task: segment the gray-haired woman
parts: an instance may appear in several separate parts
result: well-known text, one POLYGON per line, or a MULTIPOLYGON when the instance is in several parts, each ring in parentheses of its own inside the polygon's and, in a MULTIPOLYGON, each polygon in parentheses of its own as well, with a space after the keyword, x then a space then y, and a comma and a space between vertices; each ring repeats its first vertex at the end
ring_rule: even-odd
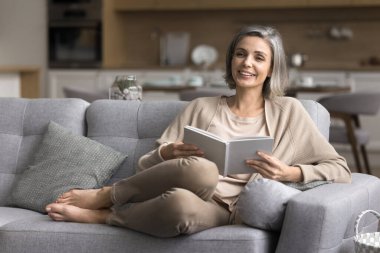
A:
POLYGON ((111 225, 121 226, 160 237, 169 237, 197 232, 208 228, 241 222, 236 209, 236 203, 243 188, 249 181, 262 177, 278 181, 295 182, 309 182, 317 180, 326 180, 338 182, 350 182, 351 176, 345 160, 341 157, 319 132, 303 107, 295 98, 282 97, 287 81, 287 75, 285 55, 280 34, 272 27, 250 26, 242 29, 234 37, 227 51, 225 79, 231 89, 236 89, 236 94, 232 96, 210 97, 193 100, 185 109, 168 127, 158 141, 158 147, 140 158, 136 175, 100 189, 80 190, 72 190, 62 195, 55 203, 49 204, 46 208, 49 216, 55 221, 71 221, 93 223, 107 223, 111 225), (274 138, 274 146, 271 154, 259 152, 260 160, 249 159, 244 162, 256 173, 220 176, 216 165, 204 158, 204 152, 192 144, 182 142, 185 124, 203 129, 226 139, 239 136, 270 136, 274 138))

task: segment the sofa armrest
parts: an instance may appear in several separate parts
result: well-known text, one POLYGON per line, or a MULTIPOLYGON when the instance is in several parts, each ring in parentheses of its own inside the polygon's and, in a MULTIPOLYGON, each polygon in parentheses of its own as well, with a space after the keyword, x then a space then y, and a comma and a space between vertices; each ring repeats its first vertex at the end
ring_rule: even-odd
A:
MULTIPOLYGON (((380 202, 378 198, 380 195, 380 181, 377 177, 353 172, 351 184, 327 184, 304 192, 295 196, 288 202, 285 217, 276 251, 277 253, 290 252, 306 252, 310 253, 323 252, 339 252, 343 248, 349 248, 349 252, 354 252, 354 246, 352 238, 354 235, 354 223, 356 218, 361 211, 369 209, 380 211, 380 202)), ((362 226, 367 226, 374 222, 374 220, 367 219, 362 226)))

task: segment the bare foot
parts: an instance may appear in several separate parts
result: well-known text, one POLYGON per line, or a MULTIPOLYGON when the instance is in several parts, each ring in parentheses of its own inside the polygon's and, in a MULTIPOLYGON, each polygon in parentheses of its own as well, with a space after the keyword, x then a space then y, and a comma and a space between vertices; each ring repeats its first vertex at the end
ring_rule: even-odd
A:
POLYGON ((111 187, 104 187, 100 189, 89 189, 83 190, 77 189, 73 189, 61 195, 56 201, 56 203, 65 204, 87 209, 95 210, 107 208, 111 207, 113 205, 111 199, 111 187))
POLYGON ((55 221, 68 221, 73 222, 88 223, 105 224, 107 216, 111 213, 111 209, 92 210, 80 208, 75 206, 64 204, 60 204, 55 203, 47 205, 46 210, 49 217, 55 221))

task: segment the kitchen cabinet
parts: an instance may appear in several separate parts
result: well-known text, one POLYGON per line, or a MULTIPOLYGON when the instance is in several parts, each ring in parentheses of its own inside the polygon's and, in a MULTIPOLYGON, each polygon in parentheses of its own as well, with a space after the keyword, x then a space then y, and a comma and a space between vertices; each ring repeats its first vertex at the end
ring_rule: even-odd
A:
POLYGON ((380 0, 307 0, 308 2, 308 6, 311 7, 351 7, 356 6, 360 7, 371 6, 379 6, 380 4, 380 0))
POLYGON ((181 0, 142 0, 138 1, 130 0, 113 0, 115 10, 120 11, 131 11, 154 10, 156 11, 161 10, 229 10, 238 9, 273 8, 298 8, 307 7, 311 8, 316 7, 339 7, 362 6, 380 6, 380 0, 285 0, 281 1, 275 0, 241 0, 237 1, 225 0, 195 0, 191 1, 181 0))
POLYGON ((116 76, 121 75, 129 75, 133 74, 138 76, 138 77, 142 75, 142 73, 138 71, 117 70, 113 71, 95 70, 53 70, 48 73, 49 87, 49 98, 64 98, 65 96, 63 90, 66 86, 77 90, 93 92, 102 91, 108 90, 108 89, 112 84, 116 76))
POLYGON ((204 80, 216 87, 221 88, 225 87, 223 76, 223 70, 197 71, 188 69, 180 70, 169 70, 145 69, 132 69, 106 70, 51 70, 48 75, 49 77, 49 97, 54 98, 61 98, 65 97, 63 91, 64 87, 68 87, 83 91, 96 92, 106 92, 118 75, 136 75, 138 83, 142 85, 143 89, 143 100, 147 101, 156 100, 179 100, 179 92, 184 89, 191 88, 194 86, 187 87, 188 82, 196 77, 204 80))
MULTIPOLYGON (((281 8, 304 7, 310 5, 310 1, 315 2, 312 0, 285 0, 281 1, 273 0, 255 0, 257 1, 247 0, 234 1, 228 0, 195 0, 191 1, 181 0, 142 0, 138 1, 128 0, 114 0, 114 9, 118 11, 128 11, 151 10, 229 10, 234 9, 257 8, 281 8)), ((330 2, 327 0, 322 1, 328 6, 330 2)), ((339 2, 338 0, 334 2, 339 2)))
POLYGON ((7 92, 11 96, 21 97, 26 98, 40 98, 40 68, 32 66, 0 66, 0 75, 4 74, 3 78, 5 80, 2 86, 7 92), (17 85, 17 87, 11 87, 12 84, 17 85))
POLYGON ((69 87, 84 91, 95 91, 101 88, 100 87, 98 78, 99 74, 99 71, 93 70, 53 70, 55 71, 50 71, 48 75, 49 95, 50 98, 61 98, 65 97, 63 91, 63 87, 69 87))
MULTIPOLYGON (((114 4, 114 9, 118 11, 132 11, 147 10, 153 10, 156 2, 156 0, 141 0, 137 1, 133 0, 113 0, 114 4)), ((110 0, 105 0, 108 1, 110 0)))
MULTIPOLYGON (((311 80, 312 84, 310 85, 325 86, 344 86, 351 85, 347 81, 347 73, 343 71, 302 71, 298 72, 291 72, 289 78, 293 85, 301 84, 301 80, 305 80, 307 79, 311 80)), ((332 94, 327 92, 325 93, 301 92, 297 97, 301 99, 305 99, 318 100, 319 98, 332 94)))
POLYGON ((380 0, 352 0, 353 5, 358 6, 380 6, 380 0))
POLYGON ((194 0, 190 1, 180 0, 141 0, 137 1, 131 0, 114 0, 114 9, 118 11, 128 11, 151 10, 192 10, 199 9, 201 0, 194 0))
POLYGON ((190 1, 184 0, 157 0, 155 4, 155 9, 158 10, 195 10, 200 9, 200 2, 202 2, 202 0, 197 0, 199 1, 194 0, 190 1))
POLYGON ((370 72, 353 72, 351 73, 350 73, 349 77, 354 86, 355 91, 359 92, 362 91, 369 91, 380 92, 380 73, 370 72))
POLYGON ((308 0, 285 0, 281 1, 273 0, 255 0, 257 1, 247 0, 234 1, 228 0, 203 0, 200 4, 201 9, 233 9, 256 8, 280 8, 301 7, 305 7, 308 0))
MULTIPOLYGON (((356 73, 351 73, 350 78, 354 84, 355 92, 380 92, 380 73, 364 72, 360 72, 356 73)), ((370 132, 371 140, 369 144, 369 148, 376 149, 380 150, 380 130, 379 126, 380 120, 380 111, 374 116, 364 116, 366 115, 361 116, 362 127, 370 132)))
POLYGON ((0 73, 0 97, 20 97, 20 79, 18 74, 12 73, 0 73))
POLYGON ((308 1, 307 3, 308 7, 347 7, 351 5, 353 0, 306 0, 308 1))
MULTIPOLYGON (((358 72, 354 71, 302 71, 298 74, 301 78, 307 76, 312 77, 315 85, 324 85, 326 86, 334 84, 351 85, 351 92, 380 92, 380 72, 366 72, 362 71, 358 72)), ((380 161, 379 157, 380 149, 380 128, 378 127, 380 122, 380 111, 374 116, 368 116, 362 115, 360 118, 362 127, 370 133, 371 139, 368 148, 371 166, 376 167, 380 166, 380 161)), ((346 157, 349 163, 353 164, 352 154, 348 146, 336 145, 335 146, 339 153, 346 157)), ((317 100, 321 97, 331 95, 331 93, 319 93, 315 94, 311 93, 299 93, 298 98, 303 99, 308 99, 317 100)), ((340 124, 342 123, 333 119, 332 124, 340 124)))
MULTIPOLYGON (((121 75, 136 75, 139 83, 142 84, 149 82, 160 80, 169 80, 174 77, 179 78, 185 82, 185 78, 188 78, 189 73, 180 71, 134 70, 53 70, 48 73, 49 95, 50 98, 64 98, 65 96, 63 91, 64 87, 68 87, 83 91, 88 91, 91 93, 95 92, 100 92, 104 93, 112 84, 116 76, 121 75)), ((166 92, 165 89, 156 89, 152 91, 143 91, 143 100, 179 100, 178 92, 166 92)))

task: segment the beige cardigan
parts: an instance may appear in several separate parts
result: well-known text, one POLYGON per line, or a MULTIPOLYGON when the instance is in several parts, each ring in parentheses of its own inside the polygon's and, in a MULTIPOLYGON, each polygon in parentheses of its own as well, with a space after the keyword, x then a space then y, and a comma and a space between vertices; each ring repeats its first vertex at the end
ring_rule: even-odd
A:
MULTIPOLYGON (((303 174, 303 178, 305 183, 318 180, 325 180, 342 183, 347 183, 351 181, 351 173, 344 158, 340 156, 319 131, 314 123, 300 102, 296 99, 288 97, 279 97, 265 101, 265 116, 270 136, 274 137, 273 155, 288 165, 300 167, 303 174)), ((169 143, 183 140, 184 125, 191 125, 202 129, 207 130, 217 110, 219 103, 220 97, 209 97, 207 98, 199 98, 189 103, 182 113, 178 115, 175 119, 168 127, 157 141, 160 146, 154 150, 141 157, 138 164, 138 171, 142 171, 164 160, 159 154, 159 148, 169 143)))

